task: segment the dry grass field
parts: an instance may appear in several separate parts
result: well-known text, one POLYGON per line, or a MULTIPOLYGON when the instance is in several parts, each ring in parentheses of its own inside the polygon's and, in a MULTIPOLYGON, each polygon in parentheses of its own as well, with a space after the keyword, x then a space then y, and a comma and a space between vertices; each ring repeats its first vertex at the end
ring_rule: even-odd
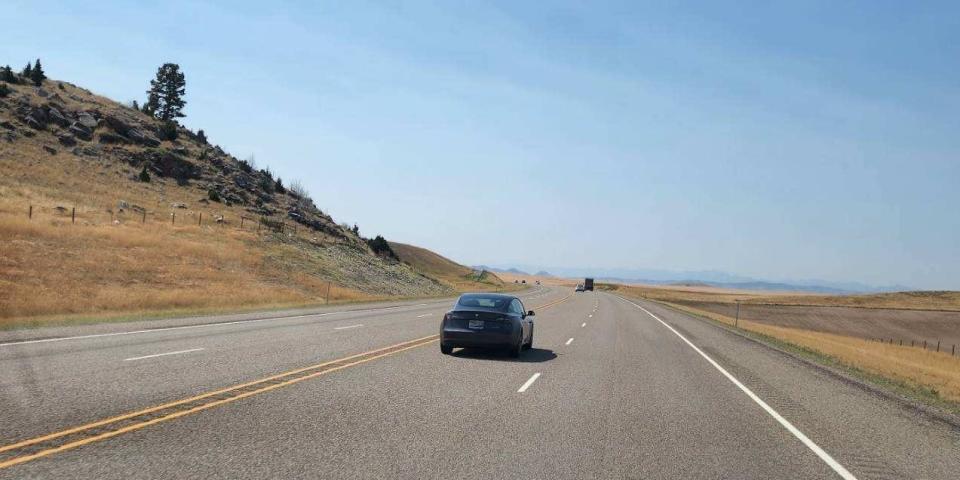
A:
POLYGON ((409 265, 416 271, 435 279, 457 291, 508 291, 519 290, 519 286, 506 282, 492 272, 485 272, 482 278, 476 278, 476 272, 471 268, 459 264, 427 249, 397 242, 390 242, 390 245, 401 261, 409 265))
MULTIPOLYGON (((880 377, 887 378, 951 402, 960 402, 960 357, 951 355, 950 351, 937 352, 921 348, 886 344, 871 340, 821 331, 787 327, 774 324, 776 315, 774 311, 761 321, 741 319, 738 323, 740 328, 764 335, 832 357, 843 364, 880 377)), ((636 286, 604 285, 607 289, 614 290, 629 297, 654 299, 688 312, 733 326, 735 319, 728 315, 690 306, 691 301, 721 303, 728 302, 732 297, 742 298, 749 295, 738 295, 728 292, 713 294, 701 291, 674 290, 636 286)), ((783 297, 755 294, 750 299, 755 302, 783 297)), ((892 298, 910 297, 901 295, 889 295, 880 303, 887 311, 892 298)), ((790 296, 792 300, 809 298, 806 296, 790 296)), ((894 303, 901 306, 908 303, 905 299, 894 303)), ((814 302, 820 301, 820 296, 811 296, 814 302)), ((844 304, 844 300, 837 298, 835 303, 844 304)), ((867 308, 862 302, 860 308, 867 308)), ((945 302, 941 298, 935 302, 945 302)))

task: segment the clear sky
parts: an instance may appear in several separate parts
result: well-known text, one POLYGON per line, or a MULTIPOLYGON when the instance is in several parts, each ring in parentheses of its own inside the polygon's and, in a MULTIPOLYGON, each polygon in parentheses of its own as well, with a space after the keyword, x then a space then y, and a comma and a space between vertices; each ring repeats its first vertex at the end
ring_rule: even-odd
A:
POLYGON ((179 62, 187 75, 186 127, 204 129, 212 140, 240 158, 252 155, 286 180, 301 179, 321 208, 339 221, 357 222, 362 233, 425 246, 466 264, 486 263, 724 271, 775 280, 807 278, 960 290, 960 4, 953 2, 702 2, 609 3, 481 2, 332 2, 61 2, 5 1, 0 61, 18 69, 39 55, 50 77, 70 81, 121 101, 142 100, 150 79, 161 62, 179 62))

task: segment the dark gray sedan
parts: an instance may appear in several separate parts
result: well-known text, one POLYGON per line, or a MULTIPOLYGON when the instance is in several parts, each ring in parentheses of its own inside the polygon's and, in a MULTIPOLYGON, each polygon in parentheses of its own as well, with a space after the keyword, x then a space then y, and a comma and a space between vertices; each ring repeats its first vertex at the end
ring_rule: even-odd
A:
POLYGON ((534 325, 533 320, 534 312, 525 310, 521 301, 514 296, 488 293, 461 294, 453 309, 444 315, 440 331, 440 346, 442 354, 451 354, 454 347, 498 349, 506 349, 512 357, 518 357, 522 351, 532 347, 534 325))

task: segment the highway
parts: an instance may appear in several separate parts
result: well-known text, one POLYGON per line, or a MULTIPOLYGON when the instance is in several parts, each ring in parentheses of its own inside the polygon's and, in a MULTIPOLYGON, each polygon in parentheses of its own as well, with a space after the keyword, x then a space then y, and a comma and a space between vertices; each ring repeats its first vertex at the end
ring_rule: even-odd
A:
POLYGON ((453 299, 414 301, 287 312, 52 328, 0 334, 0 478, 759 478, 958 478, 960 474, 960 428, 709 323, 651 302, 631 301, 603 292, 573 293, 571 288, 538 287, 519 295, 528 309, 536 310, 534 348, 515 361, 502 354, 458 350, 451 356, 441 355, 436 338, 439 321, 453 299))

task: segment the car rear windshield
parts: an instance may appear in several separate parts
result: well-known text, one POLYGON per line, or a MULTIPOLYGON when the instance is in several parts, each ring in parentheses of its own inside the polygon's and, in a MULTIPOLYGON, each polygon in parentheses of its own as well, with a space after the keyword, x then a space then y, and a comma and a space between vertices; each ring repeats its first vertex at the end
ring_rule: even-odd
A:
POLYGON ((499 310, 506 310, 510 302, 510 298, 482 295, 464 295, 459 298, 458 304, 459 306, 470 307, 475 307, 499 310))

